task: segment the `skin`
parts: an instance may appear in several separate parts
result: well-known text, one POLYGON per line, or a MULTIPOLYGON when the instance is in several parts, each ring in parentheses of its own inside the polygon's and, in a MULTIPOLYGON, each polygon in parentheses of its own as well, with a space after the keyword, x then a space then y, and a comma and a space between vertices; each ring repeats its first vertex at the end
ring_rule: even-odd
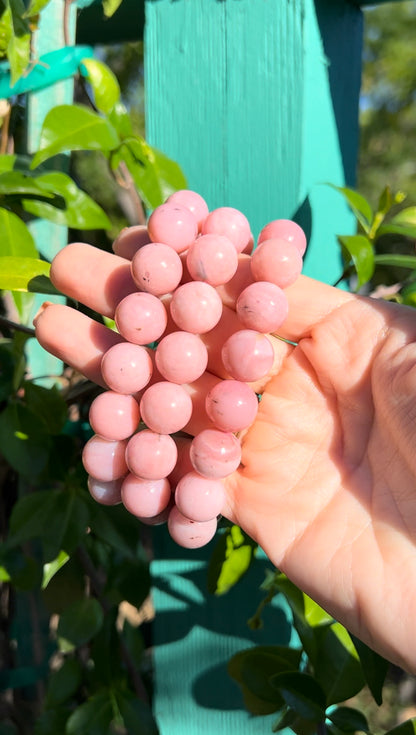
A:
MULTIPOLYGON (((273 339, 276 357, 271 376, 262 382, 263 395, 255 423, 242 435, 242 467, 225 480, 226 502, 223 513, 256 540, 277 567, 351 631, 384 656, 409 671, 416 672, 416 644, 414 634, 416 592, 412 582, 416 577, 416 400, 416 312, 409 308, 349 294, 302 276, 287 291, 290 315, 278 334, 297 343, 293 345, 273 339)), ((53 262, 52 279, 59 290, 111 317, 116 303, 131 290, 128 261, 79 244, 66 247, 53 262)), ((101 385, 100 355, 120 337, 68 307, 49 305, 35 319, 39 343, 101 385)), ((205 426, 202 395, 214 377, 208 373, 189 389, 200 398, 195 401, 195 421, 187 428, 191 434, 205 426)))

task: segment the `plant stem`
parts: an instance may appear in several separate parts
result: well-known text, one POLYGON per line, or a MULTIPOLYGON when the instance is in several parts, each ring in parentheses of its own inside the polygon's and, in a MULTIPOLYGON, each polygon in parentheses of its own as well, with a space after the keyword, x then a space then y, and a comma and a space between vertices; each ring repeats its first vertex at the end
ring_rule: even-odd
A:
POLYGON ((32 336, 35 336, 35 329, 20 324, 6 318, 7 317, 0 316, 0 329, 2 326, 15 331, 19 331, 32 336))

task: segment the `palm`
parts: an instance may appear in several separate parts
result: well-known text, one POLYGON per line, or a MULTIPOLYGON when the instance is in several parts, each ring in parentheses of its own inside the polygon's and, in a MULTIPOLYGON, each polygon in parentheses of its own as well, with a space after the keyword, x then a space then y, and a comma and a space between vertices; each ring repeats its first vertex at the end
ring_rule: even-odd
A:
MULTIPOLYGON (((413 496, 416 489, 416 455, 413 450, 416 413, 416 321, 413 310, 354 296, 303 277, 288 289, 289 314, 281 335, 297 343, 296 348, 276 340, 278 372, 265 385, 256 421, 243 438, 242 467, 226 481, 227 501, 224 514, 240 525, 261 545, 271 560, 295 582, 351 630, 391 660, 416 671, 416 649, 412 642, 416 600, 412 583, 416 575, 416 504, 413 496)), ((110 317, 118 300, 133 288, 128 262, 84 245, 64 249, 53 266, 53 278, 58 289, 110 317)), ((37 336, 44 346, 97 382, 102 383, 100 364, 102 353, 118 338, 115 333, 66 307, 56 307, 45 310, 37 322, 37 336)))
MULTIPOLYGON (((404 606, 403 596, 416 572, 416 508, 413 495, 415 491, 416 458, 412 449, 415 412, 412 387, 415 377, 416 345, 412 343, 416 336, 416 320, 409 310, 363 300, 352 300, 335 310, 313 327, 287 358, 280 373, 269 381, 260 404, 258 419, 243 440, 243 467, 229 482, 230 517, 257 540, 275 564, 356 633, 372 644, 397 629, 397 619, 404 621, 402 642, 398 630, 395 644, 406 652, 406 637, 412 628, 416 601, 411 590, 404 606)), ((397 652, 384 641, 380 651, 397 661, 397 652)))

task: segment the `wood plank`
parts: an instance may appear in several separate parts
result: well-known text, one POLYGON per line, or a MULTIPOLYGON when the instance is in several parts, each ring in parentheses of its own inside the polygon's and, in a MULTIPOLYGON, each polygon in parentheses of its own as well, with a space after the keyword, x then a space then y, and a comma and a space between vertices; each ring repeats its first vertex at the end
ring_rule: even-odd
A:
MULTIPOLYGON (((296 218, 311 237, 304 271, 329 282, 336 280, 341 269, 336 233, 352 233, 356 225, 342 198, 324 183, 353 184, 357 152, 362 24, 361 11, 345 0, 290 0, 286 2, 241 0, 218 2, 211 0, 146 0, 145 55, 146 128, 148 141, 181 163, 190 187, 204 195, 210 208, 225 205, 237 207, 249 217, 255 236, 267 221, 280 217, 296 218)), ((226 660, 233 652, 255 641, 245 627, 248 603, 252 606, 258 594, 259 567, 226 599, 209 598, 205 591, 206 568, 213 545, 194 553, 181 550, 168 541, 166 529, 155 530, 155 560, 152 565, 156 613, 154 651, 156 688, 154 707, 161 735, 215 735, 219 732, 257 733, 271 728, 262 718, 251 718, 242 708, 241 697, 225 674, 226 660)), ((284 609, 264 631, 268 643, 283 640, 287 623, 284 609)))

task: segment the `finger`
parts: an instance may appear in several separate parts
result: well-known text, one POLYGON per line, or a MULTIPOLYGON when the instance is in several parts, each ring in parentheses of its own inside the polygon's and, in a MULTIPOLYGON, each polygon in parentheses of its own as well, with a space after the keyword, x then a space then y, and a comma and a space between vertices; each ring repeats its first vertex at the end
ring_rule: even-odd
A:
POLYGON ((124 340, 120 335, 72 308, 59 304, 47 304, 34 320, 36 336, 42 347, 99 385, 106 387, 101 374, 101 360, 104 353, 113 345, 124 340))
POLYGON ((121 257, 131 261, 138 249, 144 245, 150 243, 150 238, 148 234, 147 227, 144 225, 135 225, 123 229, 114 242, 112 247, 115 254, 121 257))
POLYGON ((52 282, 56 288, 74 300, 82 303, 98 313, 109 317, 113 317, 116 306, 125 296, 138 290, 130 273, 130 262, 120 256, 106 252, 84 243, 72 243, 63 248, 55 257, 52 263, 50 274, 52 282))
POLYGON ((285 290, 289 306, 288 315, 284 323, 277 331, 280 337, 297 342, 303 337, 308 336, 313 326, 317 324, 329 314, 351 300, 360 298, 353 294, 320 282, 306 276, 300 275, 293 285, 289 286, 285 290))

